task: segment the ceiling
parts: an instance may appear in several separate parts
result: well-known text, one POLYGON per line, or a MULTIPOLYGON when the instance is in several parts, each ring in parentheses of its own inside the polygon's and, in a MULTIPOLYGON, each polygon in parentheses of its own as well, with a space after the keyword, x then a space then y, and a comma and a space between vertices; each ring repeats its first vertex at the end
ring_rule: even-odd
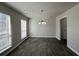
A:
POLYGON ((42 18, 47 19, 51 17, 55 17, 60 14, 64 12, 70 8, 76 5, 77 4, 79 3, 73 2, 6 2, 4 3, 18 11, 24 15, 31 18, 32 19, 41 19, 42 18), (43 12, 40 11, 43 10, 43 12))

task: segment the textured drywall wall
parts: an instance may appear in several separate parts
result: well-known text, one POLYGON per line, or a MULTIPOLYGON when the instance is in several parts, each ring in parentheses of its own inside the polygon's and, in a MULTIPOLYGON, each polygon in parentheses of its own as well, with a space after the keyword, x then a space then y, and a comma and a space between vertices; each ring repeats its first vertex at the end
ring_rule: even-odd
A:
POLYGON ((56 35, 56 22, 55 18, 51 17, 45 20, 46 19, 44 19, 46 22, 46 24, 37 24, 40 22, 38 21, 42 19, 31 19, 30 22, 29 27, 30 25, 30 33, 31 37, 55 37, 56 35))
MULTIPOLYGON (((28 18, 24 16, 10 8, 3 4, 0 4, 0 12, 3 13, 10 15, 11 19, 11 27, 12 31, 11 29, 12 33, 12 48, 20 42, 22 41, 21 38, 21 19, 23 19, 27 21, 28 22, 29 22, 28 18)), ((28 28, 28 24, 27 22, 27 26, 28 28)), ((27 30, 28 30, 28 29, 27 28, 27 30)), ((28 31, 27 32, 28 34, 28 31)))
POLYGON ((60 19, 65 18, 63 17, 67 17, 67 46, 79 55, 79 4, 75 6, 67 11, 56 17, 56 36, 60 41, 60 19))

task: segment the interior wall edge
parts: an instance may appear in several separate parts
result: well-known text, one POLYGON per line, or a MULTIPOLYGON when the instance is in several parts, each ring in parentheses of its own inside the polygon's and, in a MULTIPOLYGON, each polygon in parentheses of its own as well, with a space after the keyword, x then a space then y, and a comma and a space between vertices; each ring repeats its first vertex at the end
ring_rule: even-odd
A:
POLYGON ((57 39, 60 40, 62 40, 60 38, 56 36, 57 39))
POLYGON ((31 18, 27 17, 20 12, 16 10, 15 9, 8 5, 3 2, 1 2, 1 4, 12 10, 21 15, 29 19, 31 18))
POLYGON ((79 52, 78 52, 75 50, 69 45, 66 46, 79 56, 79 52))
POLYGON ((13 47, 9 49, 8 50, 10 51, 5 50, 7 51, 5 51, 1 54, 0 55, 1 56, 6 56, 16 48, 20 45, 26 40, 30 37, 27 37, 25 38, 13 47))
POLYGON ((55 37, 56 39, 56 36, 31 36, 29 37, 34 37, 45 38, 54 38, 55 37))
MULTIPOLYGON (((9 8, 6 6, 2 4, 0 4, 0 12, 4 13, 3 12, 6 14, 9 14, 11 17, 11 27, 12 31, 11 29, 12 35, 12 47, 8 49, 2 53, 0 53, 1 56, 3 56, 7 54, 9 53, 7 52, 9 52, 15 48, 15 47, 19 45, 20 42, 23 42, 23 40, 21 40, 20 36, 21 38, 21 28, 20 24, 21 26, 20 20, 22 19, 29 20, 29 19, 21 14, 19 14, 19 13, 14 11, 13 9, 9 8), (16 25, 16 29, 15 27, 16 25), (16 20, 17 20, 17 21, 16 22, 16 20)), ((27 24, 27 26, 28 26, 28 25, 27 24)), ((29 31, 29 28, 28 29, 29 31)), ((29 33, 29 32, 28 31, 28 33, 29 33)), ((27 33, 27 35, 28 35, 28 34, 27 33)))

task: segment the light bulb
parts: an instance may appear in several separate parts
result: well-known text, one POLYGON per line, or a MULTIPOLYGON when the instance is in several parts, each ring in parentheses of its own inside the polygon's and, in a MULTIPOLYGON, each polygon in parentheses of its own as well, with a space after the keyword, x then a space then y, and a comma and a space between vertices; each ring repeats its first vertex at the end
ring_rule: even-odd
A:
POLYGON ((41 22, 37 23, 40 24, 41 24, 41 22))
POLYGON ((46 22, 42 22, 42 24, 46 24, 46 22))

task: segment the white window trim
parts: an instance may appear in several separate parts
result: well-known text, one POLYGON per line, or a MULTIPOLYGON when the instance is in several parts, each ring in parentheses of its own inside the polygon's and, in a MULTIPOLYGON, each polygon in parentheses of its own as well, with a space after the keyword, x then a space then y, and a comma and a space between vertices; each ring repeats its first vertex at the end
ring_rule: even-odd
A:
MULTIPOLYGON (((2 13, 0 12, 2 14, 6 15, 6 19, 10 21, 8 21, 9 25, 9 26, 8 30, 9 28, 8 32, 4 33, 1 33, 0 35, 3 35, 8 33, 9 37, 8 35, 9 40, 8 38, 9 43, 7 44, 5 44, 7 45, 3 47, 0 51, 0 53, 4 52, 6 50, 11 47, 12 47, 12 43, 11 36, 11 25, 10 20, 11 22, 10 17, 11 16, 4 13, 2 13), (8 16, 8 17, 7 18, 7 16, 8 16)), ((2 37, 1 36, 1 38, 2 38, 2 37)), ((5 40, 5 42, 6 42, 6 41, 5 40)))

